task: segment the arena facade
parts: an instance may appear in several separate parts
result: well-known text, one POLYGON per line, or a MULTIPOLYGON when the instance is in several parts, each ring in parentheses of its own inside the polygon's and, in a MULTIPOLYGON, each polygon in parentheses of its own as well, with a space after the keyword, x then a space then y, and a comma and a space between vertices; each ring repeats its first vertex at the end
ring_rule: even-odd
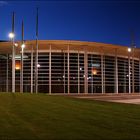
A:
MULTIPOLYGON (((97 93, 101 94, 110 93, 140 93, 140 49, 136 48, 131 48, 130 53, 127 46, 114 45, 110 44, 91 42, 59 40, 39 40, 38 43, 38 93, 48 93, 50 94, 57 93, 74 94, 72 93, 81 94, 92 94, 97 93)), ((0 42, 0 92, 11 92, 12 88, 12 44, 9 40, 8 42, 0 42)), ((35 56, 36 40, 30 41, 25 41, 26 46, 24 50, 23 65, 23 92, 35 92, 35 56)), ((16 53, 15 58, 16 62, 15 77, 15 88, 16 92, 20 92, 21 76, 21 50, 20 46, 21 42, 20 41, 16 42, 19 44, 16 48, 16 53)))

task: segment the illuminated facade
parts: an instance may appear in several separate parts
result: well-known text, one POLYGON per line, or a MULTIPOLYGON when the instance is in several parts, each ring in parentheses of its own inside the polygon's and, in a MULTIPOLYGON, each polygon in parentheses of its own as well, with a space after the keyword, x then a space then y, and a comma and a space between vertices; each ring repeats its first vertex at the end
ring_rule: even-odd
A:
MULTIPOLYGON (((91 42, 71 41, 49 41, 39 41, 38 62, 38 92, 43 93, 47 93, 51 94, 56 93, 63 93, 70 94, 74 93, 79 94, 92 94, 97 93, 101 94, 110 93, 136 93, 140 92, 140 50, 135 48, 130 52, 128 52, 128 47, 124 46, 115 45, 100 43, 91 42)), ((23 92, 34 92, 35 86, 35 41, 25 41, 26 47, 24 51, 23 76, 23 92)), ((12 46, 11 42, 0 42, 0 53, 1 51, 0 60, 0 92, 11 92, 11 85, 12 81, 11 74, 12 65, 11 58, 12 46)), ((20 62, 20 53, 21 51, 19 45, 16 49, 16 71, 15 75, 16 85, 16 92, 20 92, 20 73, 21 69, 20 62)))

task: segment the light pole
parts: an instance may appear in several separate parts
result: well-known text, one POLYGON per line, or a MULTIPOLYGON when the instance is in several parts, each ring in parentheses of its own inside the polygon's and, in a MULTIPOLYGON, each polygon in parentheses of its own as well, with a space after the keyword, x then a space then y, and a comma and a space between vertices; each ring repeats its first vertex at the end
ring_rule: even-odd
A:
POLYGON ((21 82, 20 85, 20 92, 23 93, 23 62, 24 50, 25 46, 24 41, 24 25, 22 20, 22 38, 21 51, 21 70, 20 75, 21 73, 20 78, 21 78, 20 81, 21 82))
POLYGON ((130 62, 130 58, 131 48, 128 48, 128 54, 129 52, 128 61, 128 72, 129 84, 129 95, 131 92, 131 71, 130 62))
POLYGON ((38 7, 37 9, 36 22, 36 44, 35 57, 35 92, 37 95, 38 91, 38 7))
POLYGON ((21 78, 20 83, 21 81, 20 86, 20 92, 23 93, 23 61, 24 51, 25 45, 24 42, 21 46, 21 78))
POLYGON ((15 93, 15 50, 14 39, 15 35, 12 31, 10 34, 9 32, 9 38, 11 39, 12 43, 12 93, 15 93))
POLYGON ((134 50, 136 46, 135 45, 135 34, 133 29, 131 32, 131 41, 132 55, 132 93, 136 92, 135 91, 135 73, 134 70, 135 72, 134 68, 134 64, 135 66, 134 61, 134 50))
POLYGON ((30 92, 33 93, 33 54, 34 56, 33 51, 33 45, 31 45, 31 83, 30 92))
POLYGON ((15 93, 15 51, 14 38, 15 37, 14 30, 15 18, 15 14, 13 11, 12 18, 12 31, 13 32, 9 33, 9 38, 11 39, 12 43, 12 93, 15 93))

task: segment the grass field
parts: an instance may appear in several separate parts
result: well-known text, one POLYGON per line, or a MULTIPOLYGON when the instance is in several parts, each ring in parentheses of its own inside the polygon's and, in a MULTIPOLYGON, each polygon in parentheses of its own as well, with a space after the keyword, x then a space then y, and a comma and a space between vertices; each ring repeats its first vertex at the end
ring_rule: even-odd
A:
POLYGON ((121 104, 104 102, 82 99, 77 99, 69 97, 57 96, 52 96, 40 94, 36 95, 24 94, 12 94, 2 93, 0 96, 0 139, 43 139, 47 140, 52 139, 63 139, 65 140, 70 139, 74 140, 75 139, 87 139, 85 140, 92 139, 140 139, 140 105, 121 104))

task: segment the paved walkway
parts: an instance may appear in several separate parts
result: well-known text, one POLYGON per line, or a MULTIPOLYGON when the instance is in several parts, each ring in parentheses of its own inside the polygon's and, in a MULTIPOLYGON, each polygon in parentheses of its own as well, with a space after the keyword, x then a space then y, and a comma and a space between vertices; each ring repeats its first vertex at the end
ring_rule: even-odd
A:
POLYGON ((81 95, 75 96, 72 97, 79 98, 90 99, 104 101, 114 102, 123 103, 138 104, 140 104, 140 94, 120 94, 122 95, 119 94, 115 95, 111 94, 113 95, 108 94, 106 95, 101 95, 103 96, 95 95, 85 95, 79 96, 81 95))

